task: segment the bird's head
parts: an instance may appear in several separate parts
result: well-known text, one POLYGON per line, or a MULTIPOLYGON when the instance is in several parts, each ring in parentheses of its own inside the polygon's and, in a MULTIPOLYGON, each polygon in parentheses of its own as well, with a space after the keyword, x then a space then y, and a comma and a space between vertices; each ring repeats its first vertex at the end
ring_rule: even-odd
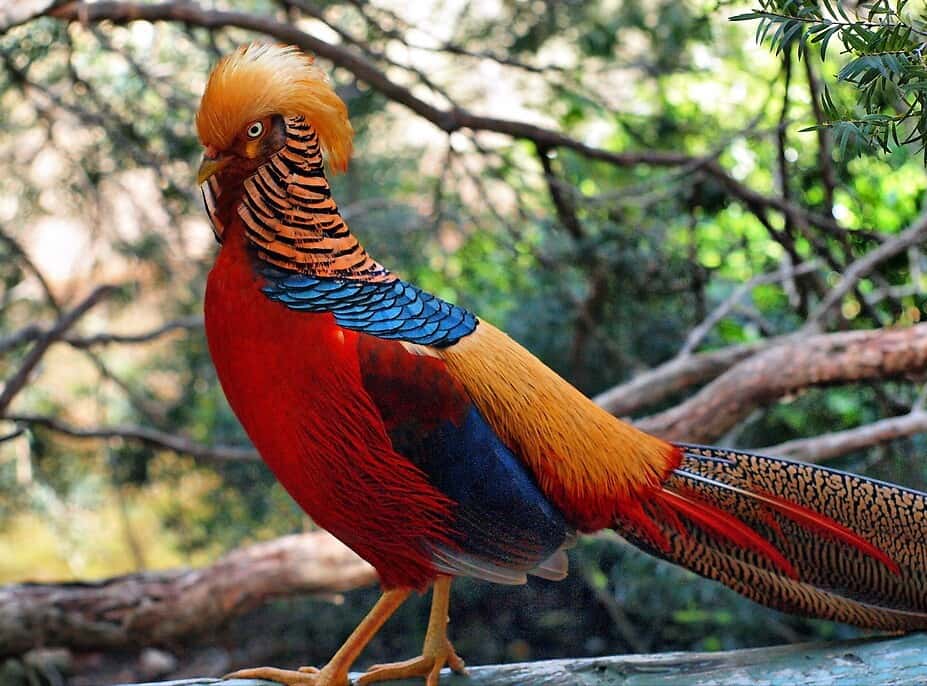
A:
POLYGON ((248 176, 284 146, 286 139, 286 121, 288 117, 301 116, 315 129, 321 148, 331 169, 336 172, 345 171, 352 151, 353 130, 348 119, 346 107, 320 69, 313 64, 313 59, 295 47, 253 43, 241 47, 221 60, 214 68, 208 80, 196 118, 196 125, 200 141, 205 148, 203 160, 198 173, 198 185, 214 176, 240 180, 248 176))

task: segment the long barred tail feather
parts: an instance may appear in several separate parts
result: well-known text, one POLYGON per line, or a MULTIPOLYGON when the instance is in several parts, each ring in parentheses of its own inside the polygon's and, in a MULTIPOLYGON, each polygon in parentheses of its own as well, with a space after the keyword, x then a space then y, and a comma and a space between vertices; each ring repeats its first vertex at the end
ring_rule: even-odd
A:
POLYGON ((651 500, 623 512, 614 528, 637 546, 706 577, 721 582, 753 600, 784 611, 884 630, 927 630, 927 494, 814 465, 718 448, 682 444, 683 460, 651 500))

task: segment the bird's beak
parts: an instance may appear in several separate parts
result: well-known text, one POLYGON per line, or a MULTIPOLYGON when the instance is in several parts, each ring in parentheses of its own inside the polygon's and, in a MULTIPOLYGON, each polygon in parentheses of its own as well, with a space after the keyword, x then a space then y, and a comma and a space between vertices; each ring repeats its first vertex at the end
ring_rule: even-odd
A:
POLYGON ((212 157, 204 155, 200 166, 197 173, 197 186, 201 185, 211 177, 220 171, 229 164, 232 158, 229 156, 224 156, 212 157))

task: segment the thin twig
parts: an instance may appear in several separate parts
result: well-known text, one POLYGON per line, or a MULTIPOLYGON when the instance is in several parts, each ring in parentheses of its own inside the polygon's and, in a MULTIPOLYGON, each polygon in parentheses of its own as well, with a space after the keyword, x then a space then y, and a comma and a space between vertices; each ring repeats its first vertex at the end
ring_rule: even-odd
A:
POLYGON ((49 304, 55 312, 56 315, 60 315, 62 310, 61 306, 48 281, 42 272, 19 242, 0 227, 0 241, 6 243, 10 249, 14 252, 25 268, 29 272, 36 278, 49 304))
POLYGON ((0 339, 0 354, 4 354, 8 351, 35 340, 43 335, 46 331, 39 326, 34 324, 30 324, 0 339))
POLYGON ((597 580, 596 570, 592 568, 592 562, 580 554, 574 557, 579 573, 597 601, 605 610, 622 639, 635 653, 646 653, 650 647, 645 640, 641 638, 633 623, 608 588, 597 580))
POLYGON ((44 333, 35 343, 26 355, 19 368, 7 381, 0 396, 0 416, 4 415, 7 409, 14 398, 23 388, 27 382, 31 373, 51 345, 92 308, 102 300, 116 291, 118 287, 111 285, 104 285, 96 287, 93 292, 74 308, 61 316, 53 327, 44 333))
POLYGON ((551 157, 551 150, 541 145, 535 145, 536 154, 541 164, 546 185, 560 222, 574 240, 580 240, 584 235, 584 230, 577 216, 570 194, 564 193, 560 185, 558 177, 553 168, 551 157))
POLYGON ((149 342, 177 330, 189 330, 203 327, 202 315, 191 315, 186 317, 171 320, 149 331, 136 334, 120 334, 104 332, 86 336, 66 336, 63 340, 74 348, 84 349, 103 345, 114 344, 129 345, 149 342))
POLYGON ((730 313, 743 297, 760 285, 772 284, 781 282, 817 270, 819 265, 816 259, 793 266, 783 263, 782 267, 777 271, 759 275, 740 285, 697 326, 691 330, 678 354, 680 356, 690 355, 718 323, 730 313))
POLYGON ((823 321, 834 307, 841 302, 848 293, 856 288, 859 282, 881 263, 903 252, 927 239, 927 211, 924 211, 908 228, 868 252, 843 270, 843 275, 838 283, 832 288, 809 316, 802 328, 803 331, 813 331, 821 329, 823 321))
POLYGON ((24 434, 26 430, 25 427, 19 426, 14 429, 0 436, 0 443, 6 442, 16 438, 24 434))
POLYGON ((833 161, 831 131, 823 125, 826 120, 821 104, 821 86, 810 57, 810 53, 806 53, 804 61, 812 109, 817 124, 818 152, 818 164, 824 195, 824 204, 823 213, 828 216, 833 216, 834 198, 835 189, 837 184, 833 161))
POLYGON ((220 445, 214 446, 203 445, 181 436, 145 427, 130 425, 104 426, 88 428, 75 427, 54 417, 44 415, 19 413, 7 415, 8 420, 31 426, 39 426, 52 431, 80 439, 119 439, 136 441, 154 447, 168 450, 210 462, 251 461, 260 459, 257 452, 250 448, 220 445))

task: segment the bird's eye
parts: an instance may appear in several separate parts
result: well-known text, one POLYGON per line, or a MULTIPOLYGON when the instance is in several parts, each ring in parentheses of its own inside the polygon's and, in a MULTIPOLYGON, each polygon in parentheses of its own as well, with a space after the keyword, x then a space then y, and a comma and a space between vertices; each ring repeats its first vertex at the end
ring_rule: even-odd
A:
POLYGON ((248 138, 255 139, 261 136, 264 130, 264 126, 262 122, 256 121, 249 125, 246 131, 248 138))

